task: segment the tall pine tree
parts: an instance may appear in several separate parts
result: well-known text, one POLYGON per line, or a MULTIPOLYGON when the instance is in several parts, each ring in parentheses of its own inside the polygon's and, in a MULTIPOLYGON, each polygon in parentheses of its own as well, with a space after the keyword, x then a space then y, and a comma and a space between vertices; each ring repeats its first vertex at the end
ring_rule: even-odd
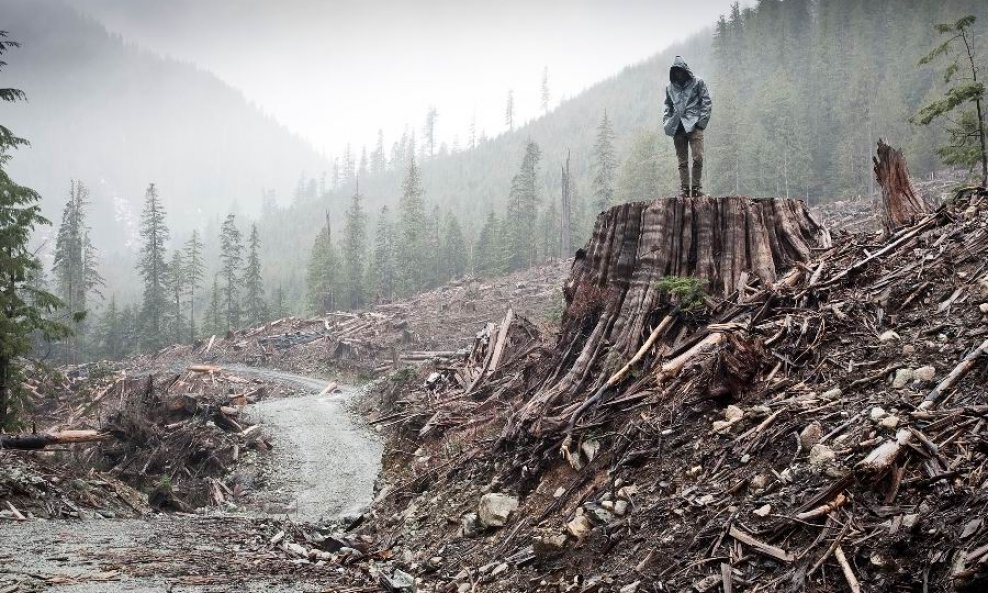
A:
POLYGON ((186 323, 183 311, 183 302, 186 292, 185 265, 181 250, 176 249, 172 253, 172 257, 167 268, 165 279, 169 301, 164 320, 167 333, 175 343, 181 343, 186 329, 186 323))
POLYGON ((246 268, 244 274, 244 286, 245 292, 244 311, 246 315, 247 324, 252 326, 266 321, 269 314, 264 292, 260 258, 260 240, 256 224, 252 224, 248 242, 248 255, 246 268))
POLYGON ((375 237, 374 251, 369 273, 369 287, 376 301, 389 302, 394 299, 396 280, 395 249, 395 241, 394 226, 391 220, 389 209, 385 204, 378 215, 375 237))
POLYGON ((592 188, 594 203, 594 207, 601 211, 605 210, 614 204, 615 180, 617 165, 614 144, 615 134, 605 109, 605 111, 597 130, 597 136, 593 151, 593 167, 592 188))
POLYGON ((197 290, 202 286, 204 275, 203 250, 204 246, 199 237, 198 230, 194 230, 184 249, 184 273, 188 294, 189 320, 189 342, 194 343, 197 334, 196 329, 195 306, 197 290))
POLYGON ((236 225, 235 215, 231 213, 226 218, 221 227, 220 246, 221 273, 223 280, 223 303, 225 327, 227 331, 239 329, 242 318, 242 310, 240 298, 240 282, 242 281, 243 251, 242 235, 236 225))
POLYGON ((343 261, 343 282, 345 304, 348 308, 353 309, 363 306, 365 302, 365 291, 364 284, 365 276, 366 244, 366 215, 361 204, 362 198, 358 189, 352 197, 350 207, 346 210, 341 248, 343 261))
POLYGON ((424 288, 427 271, 425 267, 429 258, 426 252, 427 238, 427 228, 422 186, 415 160, 411 157, 402 187, 403 191, 399 206, 399 219, 397 255, 398 271, 398 293, 404 295, 412 294, 424 288))
POLYGON ((512 179, 506 218, 508 247, 510 252, 509 269, 514 270, 522 269, 530 266, 535 262, 536 256, 537 237, 536 228, 538 216, 539 197, 538 188, 538 171, 541 154, 539 146, 533 142, 528 142, 519 172, 512 179))
POLYGON ((337 289, 338 279, 337 274, 338 260, 332 239, 329 215, 327 213, 325 226, 316 237, 310 255, 307 271, 306 287, 309 309, 315 313, 323 313, 335 310, 337 305, 337 289))
POLYGON ((459 221, 454 214, 448 212, 445 221, 442 244, 442 252, 443 274, 441 281, 463 278, 468 268, 468 248, 459 221))
MULTIPOLYGON (((17 420, 17 414, 23 401, 20 361, 32 348, 32 336, 38 333, 47 340, 63 338, 71 332, 66 325, 51 321, 50 316, 61 306, 60 299, 30 281, 42 273, 42 264, 28 247, 31 233, 35 228, 49 223, 40 213, 40 197, 35 191, 15 183, 5 170, 12 149, 26 145, 27 141, 16 135, 0 123, 0 235, 0 429, 15 427, 17 420)), ((18 89, 0 88, 0 101, 9 102, 26 99, 24 94, 18 89)), ((10 49, 18 47, 18 43, 8 40, 6 32, 0 30, 0 58, 10 49)), ((0 71, 6 64, 0 59, 0 71)))
POLYGON ((100 296, 99 289, 105 284, 97 269, 96 251, 91 242, 86 221, 86 207, 88 203, 88 191, 82 183, 73 181, 70 185, 70 196, 63 210, 62 219, 56 238, 53 269, 57 294, 64 304, 69 315, 79 320, 74 327, 75 331, 69 342, 71 348, 70 359, 74 362, 78 362, 80 346, 79 340, 86 332, 84 317, 89 310, 89 296, 100 296))
POLYGON ((156 187, 152 182, 146 190, 144 206, 141 218, 140 233, 142 244, 137 269, 144 285, 141 311, 138 319, 142 346, 148 350, 156 350, 166 344, 169 337, 165 332, 164 321, 168 304, 168 296, 166 292, 166 275, 167 271, 165 245, 169 237, 169 232, 165 222, 165 211, 156 187))

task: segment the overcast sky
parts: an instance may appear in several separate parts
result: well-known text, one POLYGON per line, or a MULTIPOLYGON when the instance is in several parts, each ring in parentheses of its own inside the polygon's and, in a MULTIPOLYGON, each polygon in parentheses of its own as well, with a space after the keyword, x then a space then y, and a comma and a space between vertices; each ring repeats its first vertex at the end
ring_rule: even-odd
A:
POLYGON ((131 41, 172 57, 196 63, 241 90, 252 101, 329 156, 339 154, 347 141, 372 148, 379 128, 383 128, 387 148, 407 123, 420 135, 427 108, 434 104, 438 111, 437 136, 451 144, 456 135, 465 143, 472 117, 489 137, 503 132, 507 90, 514 90, 517 123, 539 115, 542 71, 547 66, 553 105, 629 65, 644 59, 673 42, 714 23, 734 0, 167 0, 78 0, 71 2, 131 41))

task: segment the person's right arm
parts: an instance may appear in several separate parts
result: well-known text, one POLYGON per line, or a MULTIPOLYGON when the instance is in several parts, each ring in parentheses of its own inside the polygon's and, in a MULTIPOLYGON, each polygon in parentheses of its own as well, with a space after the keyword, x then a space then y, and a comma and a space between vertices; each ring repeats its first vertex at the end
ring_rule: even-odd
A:
POLYGON ((674 111, 674 105, 667 86, 664 104, 663 126, 665 126, 669 120, 673 117, 674 111))

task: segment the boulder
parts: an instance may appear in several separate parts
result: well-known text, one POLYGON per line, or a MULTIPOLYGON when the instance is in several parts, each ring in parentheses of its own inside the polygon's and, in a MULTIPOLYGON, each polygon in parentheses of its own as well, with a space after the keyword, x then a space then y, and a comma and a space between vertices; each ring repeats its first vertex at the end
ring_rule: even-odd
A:
POLYGON ((503 527, 506 523, 511 513, 517 509, 519 505, 519 501, 517 497, 499 493, 488 493, 481 497, 478 507, 477 515, 481 524, 486 527, 503 527))

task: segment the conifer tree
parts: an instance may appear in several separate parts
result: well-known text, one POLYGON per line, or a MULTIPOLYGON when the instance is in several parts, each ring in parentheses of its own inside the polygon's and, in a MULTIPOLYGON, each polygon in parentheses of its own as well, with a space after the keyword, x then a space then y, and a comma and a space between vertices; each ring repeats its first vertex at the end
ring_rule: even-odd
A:
POLYGON ((361 155, 357 172, 357 178, 364 178, 367 176, 369 169, 369 160, 367 151, 366 146, 362 147, 361 155))
POLYGON ((384 146, 384 137, 383 130, 379 128, 377 135, 377 140, 375 148, 371 155, 370 162, 370 171, 373 173, 382 173, 386 168, 386 158, 384 146))
POLYGON ((273 295, 271 316, 275 319, 280 319, 286 316, 284 297, 284 290, 280 283, 275 290, 273 295))
POLYGON ((197 291, 202 285, 205 270, 202 255, 204 244, 199 240, 198 230, 194 230, 184 249, 184 268, 183 272, 188 293, 189 319, 189 342, 194 343, 197 334, 196 329, 195 304, 197 291))
POLYGON ((204 324, 208 327, 207 333, 214 335, 224 334, 224 316, 222 308, 222 293, 220 287, 219 278, 220 274, 218 272, 214 277, 211 290, 209 306, 204 324))
POLYGON ((358 189, 351 198, 351 206, 346 210, 341 248, 343 261, 343 282, 345 303, 348 308, 355 309, 363 306, 366 300, 364 283, 365 279, 366 255, 366 215, 361 204, 362 197, 358 189))
POLYGON ((227 331, 239 329, 242 317, 242 311, 240 299, 240 283, 242 279, 243 253, 242 235, 236 226, 235 215, 231 213, 226 218, 221 226, 220 245, 221 274, 223 278, 223 303, 225 327, 227 331))
POLYGON ((165 279, 166 290, 169 300, 164 319, 167 333, 175 343, 181 343, 186 326, 183 310, 183 301, 186 292, 185 273, 185 263, 183 259, 181 250, 176 249, 172 253, 172 257, 167 267, 165 279))
POLYGON ((542 150, 533 142, 529 142, 519 171, 512 180, 506 217, 508 249, 510 253, 508 264, 509 270, 517 270, 531 266, 535 261, 535 253, 537 242, 536 227, 538 216, 539 197, 538 192, 538 169, 542 150))
POLYGON ((316 313, 324 313, 337 309, 337 285, 339 280, 337 275, 338 259, 332 239, 330 220, 327 214, 325 226, 317 236, 310 254, 306 281, 307 299, 310 310, 316 313))
MULTIPOLYGON (((16 426, 16 416, 22 401, 20 359, 31 350, 33 335, 38 334, 47 341, 66 337, 71 332, 66 325, 50 320, 50 316, 61 306, 59 298, 30 281, 43 271, 41 263, 28 247, 31 232, 38 226, 50 224, 40 213, 40 197, 35 191, 15 183, 6 172, 5 167, 10 158, 10 151, 28 143, 0 123, 0 222, 0 290, 0 430, 16 426)), ((11 102, 25 99, 24 93, 16 89, 0 88, 0 101, 11 102)), ((0 30, 0 57, 19 44, 8 40, 6 32, 0 30)), ((7 64, 0 59, 0 71, 7 64)))
POLYGON ((251 326, 267 321, 269 315, 264 292, 260 258, 260 240, 256 224, 252 224, 248 242, 248 255, 244 278, 245 299, 243 309, 246 315, 247 324, 251 326))
POLYGON ((414 158, 410 158, 403 186, 403 191, 399 206, 399 224, 396 255, 398 267, 398 293, 408 295, 416 292, 424 287, 427 273, 426 263, 429 259, 426 252, 427 238, 427 229, 422 185, 414 158))
POLYGON ((513 131, 514 127, 515 110, 513 90, 509 90, 507 96, 505 115, 505 123, 508 127, 508 131, 513 131))
POLYGON ((368 287, 374 292, 377 300, 389 302, 394 298, 396 281, 395 244, 394 226, 391 221, 389 208, 385 205, 381 210, 378 217, 375 238, 375 244, 370 276, 371 280, 368 287))
POLYGON ((473 266, 474 273, 481 276, 490 276, 500 272, 499 260, 500 252, 498 236, 499 223, 495 213, 490 210, 478 236, 474 251, 473 266))
POLYGON ((632 142, 630 154, 621 166, 617 185, 618 189, 617 196, 619 203, 656 199, 659 195, 660 175, 663 170, 674 171, 671 167, 662 168, 659 158, 658 148, 661 140, 657 132, 646 130, 639 133, 632 142))
POLYGON ((442 236, 443 229, 442 224, 441 211, 437 205, 433 205, 431 212, 426 221, 426 252, 428 256, 426 267, 426 287, 430 288, 440 285, 445 281, 443 277, 442 236))
POLYGON ((89 295, 100 296, 99 289, 105 284, 97 269, 96 252, 90 240, 85 211, 88 201, 88 191, 82 183, 73 181, 70 185, 70 196, 63 210, 62 220, 56 238, 53 268, 55 279, 56 293, 62 301, 70 316, 80 319, 75 326, 75 332, 70 339, 71 347, 71 360, 78 363, 79 349, 79 338, 86 333, 84 318, 89 309, 89 295))
POLYGON ((442 282, 462 278, 465 274, 468 267, 468 252, 466 242, 459 221, 455 215, 448 213, 446 217, 442 243, 442 251, 443 273, 442 282))
POLYGON ((550 199, 540 218, 540 234, 541 242, 539 251, 542 260, 548 260, 559 257, 561 246, 561 234, 560 213, 555 199, 550 199))
POLYGON ((99 356, 112 360, 119 360, 129 353, 124 347, 127 338, 124 332, 122 315, 117 306, 115 295, 111 295, 110 299, 98 323, 96 341, 96 350, 99 356))
POLYGON ((165 223, 165 212, 156 187, 152 182, 146 190, 144 208, 141 218, 140 231, 142 246, 137 268, 144 284, 143 296, 139 322, 142 346, 147 350, 157 350, 165 344, 168 337, 165 333, 164 320, 168 303, 168 297, 166 293, 166 276, 165 245, 169 237, 169 232, 165 223))
POLYGON ((140 341, 139 314, 138 306, 135 304, 129 304, 120 309, 119 325, 120 331, 119 357, 124 357, 135 353, 139 351, 141 346, 140 341))
POLYGON ((570 154, 567 150, 567 157, 565 163, 561 168, 561 234, 560 257, 565 258, 569 257, 572 252, 573 236, 574 234, 572 192, 572 183, 570 169, 570 154))
POLYGON ((593 152, 593 169, 592 188, 595 208, 599 211, 609 208, 614 202, 614 184, 617 165, 614 146, 615 135, 611 124, 606 111, 606 109, 597 130, 597 137, 593 152))
POLYGON ((434 106, 430 106, 427 111, 424 132, 425 139, 423 147, 425 154, 428 158, 433 158, 435 155, 436 142, 435 129, 438 112, 434 106))
POLYGON ((353 182, 356 176, 357 172, 355 160, 351 144, 348 142, 345 147, 341 165, 342 169, 341 178, 341 184, 349 184, 353 182))
POLYGON ((935 48, 920 61, 921 66, 927 64, 941 56, 948 55, 953 59, 945 71, 943 80, 945 84, 955 83, 946 92, 944 97, 924 107, 914 119, 922 125, 927 125, 936 119, 947 118, 952 124, 946 129, 951 142, 937 150, 945 164, 973 167, 980 164, 981 172, 981 187, 988 187, 988 149, 985 142, 988 135, 987 115, 984 107, 988 97, 985 83, 978 78, 979 70, 973 29, 976 19, 975 15, 968 15, 951 24, 936 25, 936 31, 942 35, 950 35, 945 41, 935 48), (967 105, 971 106, 954 119, 949 118, 951 114, 967 105))

